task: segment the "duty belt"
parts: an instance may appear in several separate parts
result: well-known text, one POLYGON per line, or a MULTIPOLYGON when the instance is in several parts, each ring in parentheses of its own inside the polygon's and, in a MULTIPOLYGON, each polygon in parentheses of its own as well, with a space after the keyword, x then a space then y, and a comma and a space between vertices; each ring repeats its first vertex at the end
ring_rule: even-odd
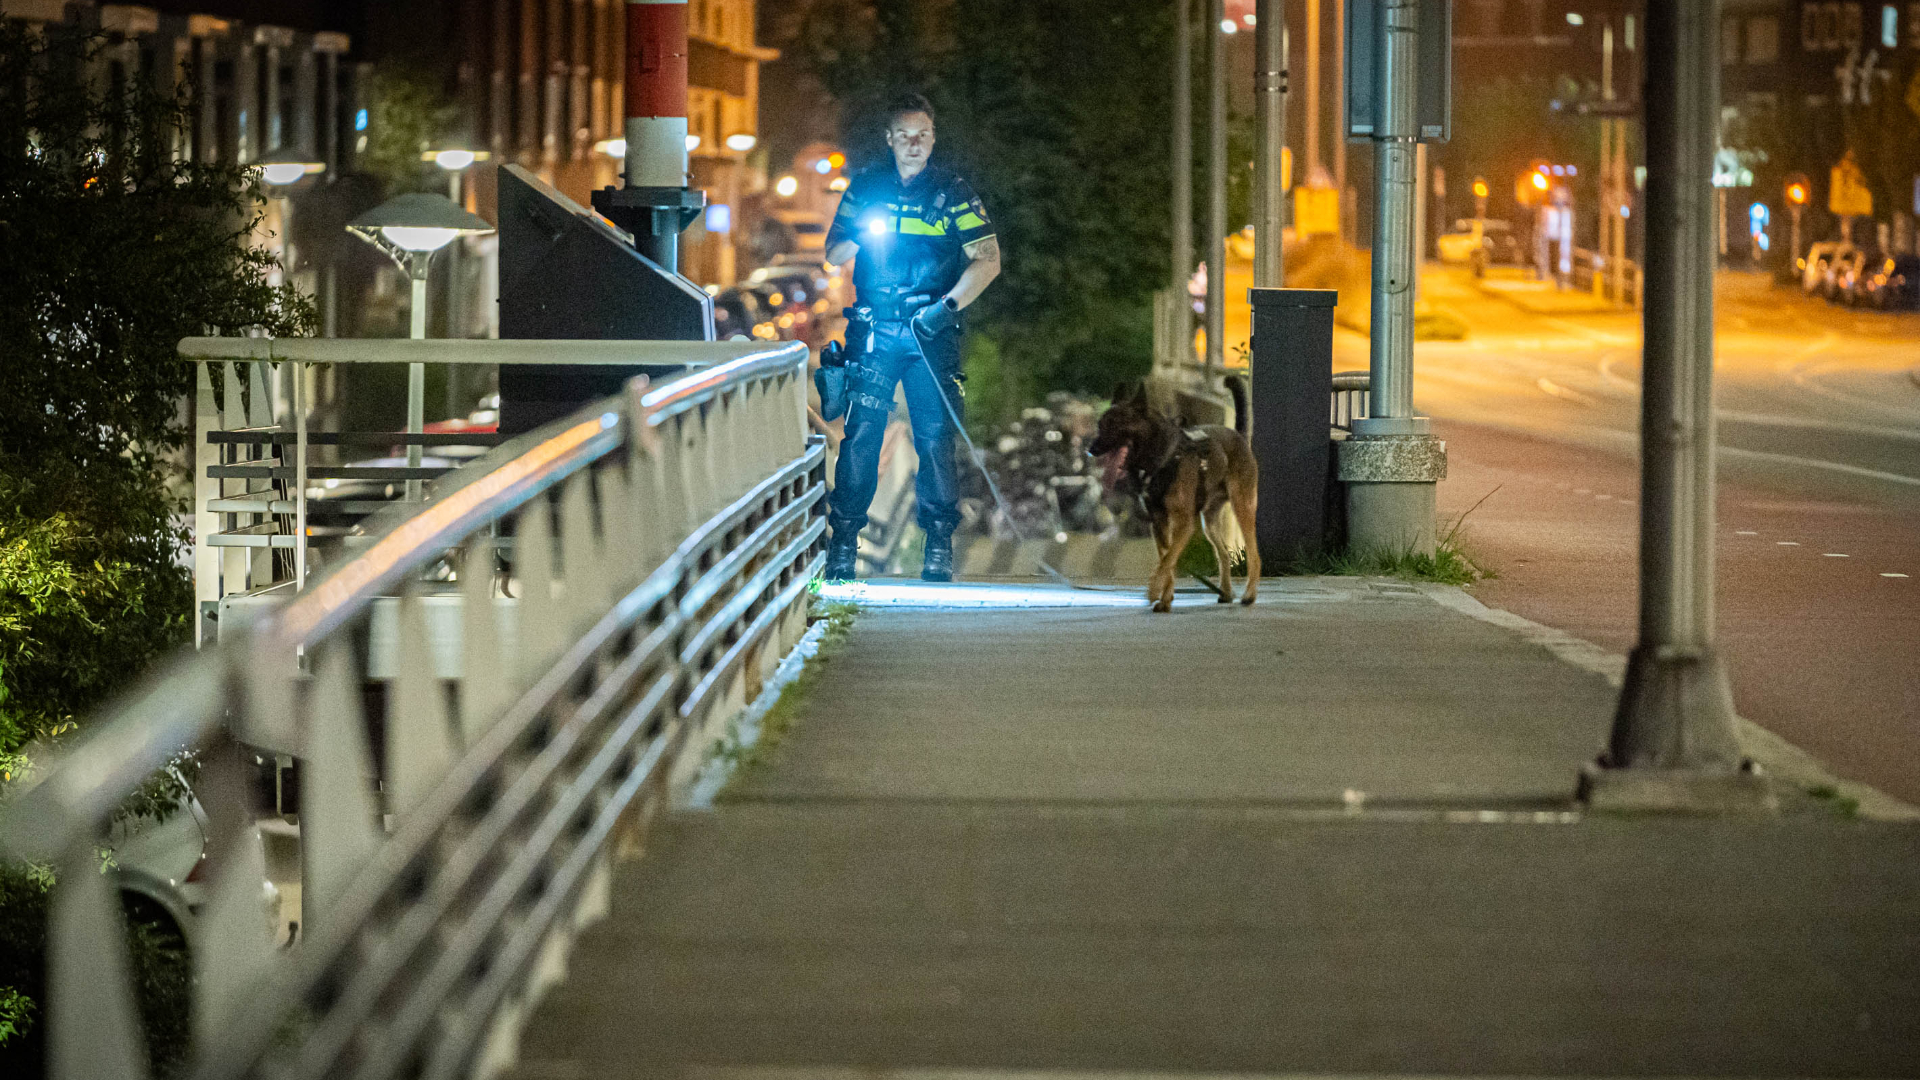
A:
POLYGON ((843 315, 851 320, 869 322, 902 321, 910 318, 935 298, 930 294, 925 292, 901 296, 885 296, 863 301, 854 306, 843 310, 843 315))

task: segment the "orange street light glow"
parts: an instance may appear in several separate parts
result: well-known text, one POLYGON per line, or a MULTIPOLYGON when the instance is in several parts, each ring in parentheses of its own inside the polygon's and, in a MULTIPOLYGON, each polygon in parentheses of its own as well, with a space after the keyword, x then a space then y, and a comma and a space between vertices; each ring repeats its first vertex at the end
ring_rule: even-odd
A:
POLYGON ((1489 186, 1483 181, 1476 180, 1473 185, 1473 194, 1477 197, 1484 198, 1489 195, 1489 186))
POLYGON ((1543 173, 1539 172, 1532 173, 1531 182, 1533 187, 1544 192, 1549 186, 1547 176, 1543 173))

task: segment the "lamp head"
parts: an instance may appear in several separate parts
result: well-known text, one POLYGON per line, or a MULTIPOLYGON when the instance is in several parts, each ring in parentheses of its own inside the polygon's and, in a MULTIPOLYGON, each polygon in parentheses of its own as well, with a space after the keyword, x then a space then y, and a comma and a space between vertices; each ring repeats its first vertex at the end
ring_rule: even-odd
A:
POLYGON ((303 181, 307 176, 325 172, 325 163, 313 159, 314 155, 304 153, 284 147, 273 151, 254 162, 264 183, 274 187, 288 187, 303 181))
POLYGON ((437 193, 412 193, 401 195, 361 215, 347 225, 349 231, 386 251, 398 261, 403 261, 399 252, 415 255, 429 255, 462 235, 477 235, 493 232, 493 226, 485 220, 457 206, 445 196, 437 193))

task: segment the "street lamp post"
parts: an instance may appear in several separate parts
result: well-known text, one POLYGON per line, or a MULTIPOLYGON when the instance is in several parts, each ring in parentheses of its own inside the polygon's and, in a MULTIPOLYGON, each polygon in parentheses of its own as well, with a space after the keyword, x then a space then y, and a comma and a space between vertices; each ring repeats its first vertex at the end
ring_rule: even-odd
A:
POLYGON ((1347 487, 1350 550, 1367 557, 1409 553, 1431 555, 1435 549, 1436 483, 1445 476, 1445 444, 1432 435, 1429 419, 1415 414, 1413 403, 1414 278, 1417 268, 1414 230, 1417 158, 1417 65, 1419 61, 1420 0, 1373 0, 1374 111, 1371 136, 1374 145, 1376 223, 1372 258, 1370 360, 1370 416, 1352 421, 1352 436, 1338 445, 1338 475, 1347 487))
POLYGON ((1211 0, 1206 26, 1209 91, 1209 180, 1206 318, 1206 363, 1209 383, 1218 378, 1224 366, 1225 242, 1227 209, 1226 190, 1227 59, 1222 24, 1225 20, 1224 0, 1211 0))
POLYGON ((1706 2, 1649 5, 1647 11, 1647 85, 1655 91, 1646 95, 1646 285, 1641 429, 1642 437, 1639 634, 1629 661, 1606 755, 1582 777, 1582 796, 1594 807, 1618 809, 1764 809, 1774 804, 1766 782, 1744 769, 1729 681, 1714 639, 1715 426, 1713 404, 1713 296, 1717 228, 1712 177, 1719 122, 1719 65, 1716 58, 1719 3, 1706 2))
MULTIPOLYGON (((490 223, 454 205, 451 200, 437 194, 414 193, 401 195, 349 222, 348 230, 388 254, 408 275, 411 283, 410 339, 425 339, 427 325, 426 287, 432 255, 463 235, 479 235, 494 231, 490 223)), ((408 364, 407 433, 420 434, 424 425, 424 363, 408 364)), ((407 452, 408 467, 418 469, 423 456, 419 443, 410 443, 407 452)), ((406 496, 409 501, 419 501, 423 485, 417 478, 406 481, 406 496)))
POLYGON ((1277 288, 1284 286, 1283 224, 1284 220, 1283 154, 1286 142, 1286 116, 1288 85, 1288 34, 1283 0, 1256 0, 1256 126, 1258 147, 1255 159, 1255 198, 1258 211, 1256 216, 1254 286, 1277 288))

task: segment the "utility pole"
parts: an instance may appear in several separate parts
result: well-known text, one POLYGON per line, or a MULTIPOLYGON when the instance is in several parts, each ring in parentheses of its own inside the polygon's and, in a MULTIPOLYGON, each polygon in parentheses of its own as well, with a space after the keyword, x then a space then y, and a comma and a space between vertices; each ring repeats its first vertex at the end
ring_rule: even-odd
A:
POLYGON ((1639 631, 1629 662, 1606 756, 1582 777, 1582 797, 1596 807, 1628 809, 1767 809, 1774 803, 1766 783, 1744 769, 1729 681, 1716 647, 1714 619, 1715 427, 1713 408, 1713 295, 1716 237, 1712 172, 1719 116, 1718 0, 1647 6, 1646 182, 1646 297, 1644 311, 1639 631))
POLYGON ((1353 436, 1340 444, 1338 476, 1347 484, 1350 549, 1362 555, 1431 554, 1435 547, 1436 482, 1445 476, 1445 444, 1432 436, 1428 419, 1414 414, 1412 394, 1415 254, 1414 231, 1420 0, 1353 0, 1372 4, 1374 111, 1371 136, 1375 153, 1375 224, 1372 251, 1370 371, 1371 416, 1353 421, 1353 436))
POLYGON ((1221 25, 1225 18, 1224 0, 1211 0, 1207 27, 1209 94, 1209 155, 1208 282, 1206 312, 1206 362, 1210 381, 1220 375, 1224 361, 1224 297, 1226 213, 1226 158, 1227 94, 1225 40, 1221 25))
POLYGON ((1281 182, 1286 134, 1288 59, 1288 32, 1285 20, 1284 0, 1257 0, 1255 18, 1257 32, 1255 74, 1256 109, 1255 200, 1255 240, 1254 287, 1283 287, 1284 283, 1283 227, 1285 194, 1281 182))
MULTIPOLYGON (((1174 0, 1175 20, 1173 43, 1173 102, 1171 164, 1172 196, 1172 216, 1171 285, 1180 301, 1181 311, 1191 313, 1187 290, 1193 273, 1192 118, 1192 81, 1191 0, 1174 0)), ((1182 360, 1191 360, 1190 323, 1182 319, 1182 360)))
POLYGON ((1305 54, 1306 72, 1304 111, 1304 168, 1301 174, 1304 181, 1311 182, 1323 166, 1320 151, 1321 35, 1321 0, 1306 0, 1305 12, 1306 44, 1305 54))

